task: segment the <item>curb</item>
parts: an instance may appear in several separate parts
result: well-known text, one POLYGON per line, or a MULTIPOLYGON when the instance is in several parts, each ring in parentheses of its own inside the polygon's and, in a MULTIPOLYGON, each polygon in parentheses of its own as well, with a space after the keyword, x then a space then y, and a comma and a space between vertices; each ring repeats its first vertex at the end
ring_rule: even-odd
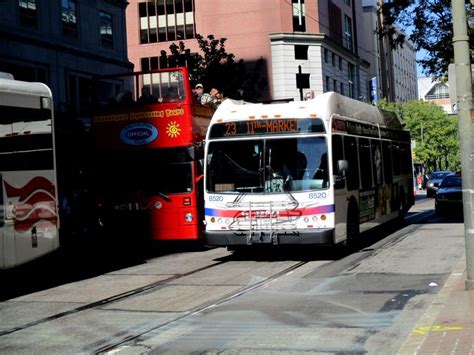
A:
POLYGON ((431 331, 437 329, 437 327, 434 323, 441 311, 445 308, 448 301, 460 278, 464 278, 464 272, 466 269, 466 257, 464 253, 453 270, 442 289, 438 293, 433 301, 419 320, 416 325, 411 331, 407 338, 398 351, 397 354, 403 355, 408 354, 417 354, 420 348, 428 337, 431 331))

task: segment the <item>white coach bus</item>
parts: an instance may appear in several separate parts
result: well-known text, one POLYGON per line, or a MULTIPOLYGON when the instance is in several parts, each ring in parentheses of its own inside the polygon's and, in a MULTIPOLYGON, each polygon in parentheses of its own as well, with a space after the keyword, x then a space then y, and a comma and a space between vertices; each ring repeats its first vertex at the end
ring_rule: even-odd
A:
POLYGON ((207 245, 234 247, 256 244, 332 244, 354 242, 361 232, 403 215, 414 204, 410 136, 394 113, 383 111, 374 106, 331 92, 307 101, 268 105, 239 102, 228 100, 223 102, 213 116, 207 135, 205 154, 205 240, 207 245))
POLYGON ((53 106, 51 90, 44 84, 13 80, 3 75, 0 79, 0 242, 0 269, 11 268, 51 252, 59 247, 57 192, 53 128, 53 106))

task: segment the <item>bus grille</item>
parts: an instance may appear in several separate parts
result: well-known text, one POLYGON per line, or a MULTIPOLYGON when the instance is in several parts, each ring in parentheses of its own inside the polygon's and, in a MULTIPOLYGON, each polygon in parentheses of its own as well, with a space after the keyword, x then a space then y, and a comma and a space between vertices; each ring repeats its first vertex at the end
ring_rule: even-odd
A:
POLYGON ((285 201, 281 202, 270 201, 272 202, 240 202, 238 207, 243 208, 234 218, 232 222, 229 226, 229 230, 254 231, 267 231, 271 232, 274 230, 291 230, 296 228, 297 222, 301 214, 295 210, 294 202, 285 201))

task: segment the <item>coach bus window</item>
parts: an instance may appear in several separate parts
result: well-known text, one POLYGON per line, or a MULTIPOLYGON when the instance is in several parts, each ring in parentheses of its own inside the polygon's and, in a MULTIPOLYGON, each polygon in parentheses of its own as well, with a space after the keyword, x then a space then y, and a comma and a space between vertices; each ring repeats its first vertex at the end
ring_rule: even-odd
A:
POLYGON ((333 174, 335 181, 334 180, 334 185, 335 189, 341 189, 345 187, 345 180, 343 176, 339 175, 337 170, 338 168, 337 164, 338 160, 342 160, 344 159, 343 154, 342 137, 338 135, 333 135, 332 140, 333 165, 333 174))
POLYGON ((347 185, 347 189, 350 191, 359 189, 359 164, 358 160, 356 139, 353 137, 344 137, 344 150, 346 159, 348 162, 347 185))
POLYGON ((372 177, 371 156, 370 149, 369 140, 364 138, 358 138, 359 148, 359 154, 360 168, 361 176, 362 188, 366 189, 372 187, 372 177))
POLYGON ((386 141, 383 141, 382 144, 383 169, 384 173, 384 179, 386 183, 392 183, 393 179, 392 168, 392 161, 390 149, 390 142, 386 141))
POLYGON ((394 142, 392 142, 391 149, 392 153, 393 171, 394 176, 396 176, 400 175, 401 171, 400 167, 401 161, 401 157, 399 144, 394 142))
POLYGON ((372 156, 373 172, 374 180, 376 185, 380 185, 383 183, 382 174, 382 153, 380 143, 380 141, 375 140, 371 140, 371 150, 372 156))

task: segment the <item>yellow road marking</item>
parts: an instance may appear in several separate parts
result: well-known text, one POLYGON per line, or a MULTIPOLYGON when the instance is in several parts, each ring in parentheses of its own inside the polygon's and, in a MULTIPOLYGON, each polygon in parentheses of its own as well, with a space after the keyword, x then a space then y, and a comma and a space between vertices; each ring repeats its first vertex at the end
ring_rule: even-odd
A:
POLYGON ((412 333, 420 335, 426 335, 431 332, 449 331, 456 330, 463 330, 464 328, 465 327, 457 326, 446 326, 434 325, 432 326, 428 326, 418 327, 412 330, 412 333))

